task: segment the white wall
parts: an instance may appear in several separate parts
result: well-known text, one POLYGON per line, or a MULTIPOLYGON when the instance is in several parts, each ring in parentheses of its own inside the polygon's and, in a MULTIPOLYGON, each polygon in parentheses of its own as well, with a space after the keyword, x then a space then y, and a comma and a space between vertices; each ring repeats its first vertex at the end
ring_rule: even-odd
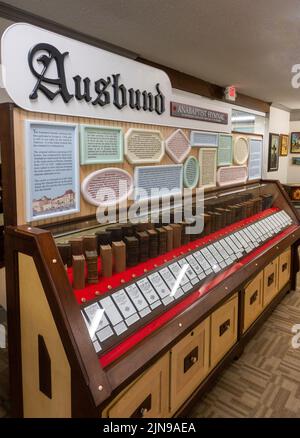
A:
MULTIPOLYGON (((290 183, 300 183, 300 166, 294 165, 292 165, 292 157, 300 157, 300 155, 298 154, 290 154, 290 152, 288 158, 287 171, 288 175, 287 182, 290 183)), ((300 121, 291 121, 290 124, 290 132, 300 132, 300 121)), ((290 149, 290 144, 289 147, 290 149)))
POLYGON ((278 171, 274 172, 267 172, 268 160, 268 155, 269 133, 281 134, 285 134, 289 135, 290 129, 290 112, 271 106, 270 110, 268 123, 266 125, 266 133, 264 137, 263 177, 267 179, 278 179, 282 183, 288 183, 288 164, 291 157, 279 157, 279 167, 278 171))

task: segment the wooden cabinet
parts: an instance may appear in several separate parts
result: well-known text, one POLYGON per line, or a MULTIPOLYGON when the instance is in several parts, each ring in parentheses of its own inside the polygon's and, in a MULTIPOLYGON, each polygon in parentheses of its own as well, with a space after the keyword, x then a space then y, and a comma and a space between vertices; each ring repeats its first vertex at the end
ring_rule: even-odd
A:
POLYGON ((123 391, 102 413, 102 417, 107 418, 164 418, 168 416, 169 406, 169 352, 157 362, 130 386, 123 391))
POLYGON ((291 267, 291 248, 288 248, 286 251, 279 256, 278 269, 278 290, 280 291, 286 284, 290 279, 291 267))
POLYGON ((278 292, 278 266, 279 258, 275 258, 271 263, 265 267, 264 272, 263 298, 263 307, 266 307, 272 300, 276 295, 278 292))
POLYGON ((210 318, 207 318, 173 347, 171 351, 171 385, 170 402, 171 414, 173 414, 185 401, 197 387, 209 372, 209 354, 210 332, 210 318))
POLYGON ((238 306, 238 296, 236 293, 232 298, 211 314, 211 367, 215 367, 229 349, 233 346, 237 339, 238 306))
POLYGON ((256 319, 262 311, 263 307, 263 272, 262 272, 254 278, 246 287, 244 293, 244 303, 243 316, 244 314, 243 323, 243 333, 247 330, 256 319))

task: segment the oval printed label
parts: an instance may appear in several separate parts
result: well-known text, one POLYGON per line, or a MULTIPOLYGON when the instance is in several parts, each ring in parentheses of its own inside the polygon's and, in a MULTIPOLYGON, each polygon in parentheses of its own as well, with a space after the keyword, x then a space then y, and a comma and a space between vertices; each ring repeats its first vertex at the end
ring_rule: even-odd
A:
POLYGON ((89 175, 83 180, 81 188, 82 194, 85 200, 91 204, 97 206, 106 206, 115 205, 127 199, 133 193, 133 178, 129 173, 121 169, 115 168, 106 168, 94 172, 89 175))

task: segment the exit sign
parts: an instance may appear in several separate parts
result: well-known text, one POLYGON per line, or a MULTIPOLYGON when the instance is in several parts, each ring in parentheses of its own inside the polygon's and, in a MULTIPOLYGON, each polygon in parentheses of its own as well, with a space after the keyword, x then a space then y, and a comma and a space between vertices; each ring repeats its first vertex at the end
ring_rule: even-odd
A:
POLYGON ((224 96, 226 100, 231 101, 235 101, 236 99, 236 90, 235 86, 229 86, 225 88, 225 91, 224 96))

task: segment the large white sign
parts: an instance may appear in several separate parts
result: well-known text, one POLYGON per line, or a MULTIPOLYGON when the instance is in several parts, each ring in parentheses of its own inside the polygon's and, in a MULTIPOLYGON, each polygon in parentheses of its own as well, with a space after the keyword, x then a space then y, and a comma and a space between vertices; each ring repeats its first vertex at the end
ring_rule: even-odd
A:
POLYGON ((3 34, 1 47, 4 82, 5 87, 12 100, 26 110, 65 114, 117 120, 159 123, 162 115, 169 111, 171 92, 171 84, 169 78, 163 71, 106 51, 48 31, 28 24, 19 23, 11 26, 3 34))
MULTIPOLYGON (((170 104, 173 99, 184 104, 189 104, 191 99, 185 96, 178 97, 172 90, 170 80, 165 72, 147 65, 28 24, 18 23, 9 27, 3 34, 1 44, 1 58, 3 80, 7 93, 16 104, 25 110, 57 114, 139 123, 228 132, 230 131, 230 122, 227 126, 170 116, 170 104)), ((214 102, 196 96, 196 103, 209 109, 227 113, 230 121, 230 109, 225 109, 214 102)))

